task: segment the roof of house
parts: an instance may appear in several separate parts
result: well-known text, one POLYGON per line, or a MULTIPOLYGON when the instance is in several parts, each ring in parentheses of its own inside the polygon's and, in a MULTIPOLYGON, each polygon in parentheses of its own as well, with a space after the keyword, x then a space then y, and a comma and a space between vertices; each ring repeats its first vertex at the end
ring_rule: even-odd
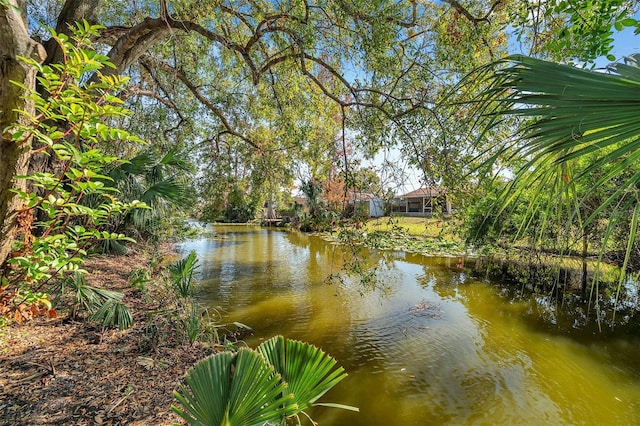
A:
POLYGON ((350 201, 369 201, 378 198, 380 198, 375 195, 370 193, 349 191, 348 193, 347 191, 347 199, 350 201))
POLYGON ((297 196, 293 196, 292 198, 294 202, 298 204, 305 205, 309 202, 308 201, 307 197, 297 196))
POLYGON ((438 197, 440 194, 439 188, 421 188, 402 195, 402 198, 415 198, 434 197, 438 197))

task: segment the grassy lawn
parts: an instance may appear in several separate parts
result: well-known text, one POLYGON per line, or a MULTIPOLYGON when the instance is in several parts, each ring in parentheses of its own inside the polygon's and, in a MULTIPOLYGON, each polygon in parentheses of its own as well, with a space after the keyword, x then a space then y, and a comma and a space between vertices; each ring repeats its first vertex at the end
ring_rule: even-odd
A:
POLYGON ((420 237, 434 238, 439 237, 453 241, 460 241, 460 238, 455 231, 457 227, 457 223, 456 219, 446 219, 418 217, 390 216, 392 217, 385 217, 370 219, 367 222, 366 228, 368 232, 379 231, 391 231, 395 227, 403 228, 409 235, 420 237))

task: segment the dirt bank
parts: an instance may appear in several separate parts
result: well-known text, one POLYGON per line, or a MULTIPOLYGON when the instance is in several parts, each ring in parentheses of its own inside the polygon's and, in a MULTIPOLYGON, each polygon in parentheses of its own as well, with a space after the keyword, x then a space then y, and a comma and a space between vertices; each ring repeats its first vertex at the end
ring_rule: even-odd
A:
MULTIPOLYGON (((40 318, 25 324, 16 324, 0 329, 0 425, 125 425, 169 425, 181 422, 170 409, 175 400, 172 395, 186 371, 193 363, 211 353, 212 349, 199 344, 192 346, 184 342, 177 332, 171 332, 170 323, 165 321, 160 328, 153 318, 152 312, 169 307, 172 302, 163 280, 156 274, 145 291, 136 291, 128 286, 128 276, 132 269, 148 265, 151 259, 148 251, 136 250, 125 256, 92 258, 87 261, 86 268, 91 274, 88 280, 91 285, 125 292, 124 302, 131 308, 135 323, 132 328, 124 331, 99 329, 86 324, 69 320, 60 309, 58 318, 50 319, 40 318)), ((168 245, 162 255, 170 254, 168 245)))

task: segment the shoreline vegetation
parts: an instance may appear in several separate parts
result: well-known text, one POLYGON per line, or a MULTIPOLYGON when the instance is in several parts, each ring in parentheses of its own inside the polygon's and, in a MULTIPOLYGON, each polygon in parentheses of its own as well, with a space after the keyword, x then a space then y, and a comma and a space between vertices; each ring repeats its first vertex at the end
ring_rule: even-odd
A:
POLYGON ((329 231, 306 232, 297 230, 289 225, 285 226, 264 225, 258 222, 236 223, 212 222, 211 225, 232 226, 259 226, 290 230, 316 236, 332 244, 351 244, 368 249, 390 252, 397 251, 412 254, 433 257, 449 257, 457 259, 457 265, 473 266, 474 270, 488 276, 501 277, 524 288, 528 288, 534 293, 550 291, 554 294, 558 295, 565 291, 581 293, 586 297, 593 286, 597 285, 600 290, 617 286, 621 268, 613 264, 603 262, 598 264, 598 254, 590 252, 585 258, 578 252, 562 253, 557 250, 532 250, 528 247, 515 244, 509 248, 490 245, 475 246, 464 241, 457 229, 463 225, 454 217, 439 218, 427 217, 387 216, 378 218, 371 218, 357 224, 339 227, 329 231), (597 281, 592 280, 597 270, 597 281))
POLYGON ((495 246, 476 246, 466 243, 454 229, 461 224, 452 218, 442 219, 429 218, 393 217, 392 218, 370 219, 366 225, 367 234, 359 233, 361 243, 368 248, 386 250, 396 250, 428 256, 447 257, 457 257, 459 264, 473 262, 476 269, 482 269, 488 274, 496 274, 520 283, 524 282, 532 288, 543 289, 547 287, 558 289, 557 283, 566 283, 565 289, 581 290, 585 283, 590 286, 597 267, 599 284, 615 285, 620 270, 617 266, 605 263, 597 264, 597 254, 591 253, 583 258, 577 252, 561 253, 556 250, 532 250, 525 246, 514 245, 508 249, 495 246), (586 272, 586 280, 581 275, 586 272))
MULTIPOLYGON (((592 278, 597 265, 598 252, 590 252, 584 259, 579 252, 562 253, 557 250, 532 250, 528 247, 514 244, 510 249, 493 245, 475 245, 467 243, 456 230, 462 224, 453 217, 441 218, 394 216, 387 216, 378 218, 371 218, 362 223, 355 225, 341 227, 330 231, 301 232, 311 235, 316 235, 328 242, 338 244, 354 244, 370 249, 386 251, 398 251, 426 256, 463 258, 464 262, 481 258, 487 260, 482 264, 486 266, 490 259, 499 266, 491 270, 507 269, 507 264, 511 262, 529 269, 533 267, 553 269, 567 271, 573 270, 576 274, 581 274, 585 263, 588 270, 588 278, 592 278)), ((619 271, 619 266, 602 262, 598 267, 599 282, 615 285, 619 271)), ((262 225, 258 222, 236 223, 213 222, 209 225, 234 226, 259 226, 291 230, 289 226, 262 225)))
POLYGON ((196 362, 215 352, 217 347, 197 341, 189 343, 176 328, 177 324, 159 314, 173 308, 178 301, 162 276, 166 271, 159 267, 153 271, 143 290, 130 286, 130 273, 142 265, 165 264, 178 256, 172 245, 163 244, 156 259, 150 247, 134 246, 126 255, 118 256, 103 255, 89 258, 85 265, 90 274, 88 280, 94 286, 124 293, 123 300, 130 309, 134 320, 133 326, 127 330, 106 329, 80 321, 75 321, 62 314, 57 318, 39 317, 23 324, 17 323, 0 328, 0 425, 99 425, 106 424, 157 425, 161 426, 179 423, 180 418, 171 411, 171 405, 177 403, 172 394, 178 387, 188 369, 196 362))

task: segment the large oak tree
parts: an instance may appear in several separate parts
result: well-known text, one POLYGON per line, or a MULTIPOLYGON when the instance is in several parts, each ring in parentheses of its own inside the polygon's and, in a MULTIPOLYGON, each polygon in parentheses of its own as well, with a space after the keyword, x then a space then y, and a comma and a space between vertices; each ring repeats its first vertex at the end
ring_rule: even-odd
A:
MULTIPOLYGON (((123 97, 146 96, 173 110, 171 116, 179 125, 190 120, 209 128, 209 139, 215 143, 232 138, 241 141, 259 151, 271 149, 251 129, 264 121, 265 117, 247 117, 251 98, 265 92, 258 85, 265 84, 272 86, 274 103, 278 104, 284 95, 282 82, 292 75, 302 76, 305 83, 334 102, 343 106, 379 103, 380 91, 371 92, 355 86, 342 76, 343 65, 361 59, 354 52, 377 51, 380 55, 397 41, 397 29, 413 25, 418 7, 413 2, 401 2, 354 8, 339 2, 203 2, 165 1, 134 4, 111 3, 100 0, 68 0, 63 3, 4 0, 0 4, 0 82, 1 128, 5 129, 21 117, 16 111, 34 112, 22 89, 11 82, 16 81, 27 88, 35 88, 36 69, 23 64, 18 58, 35 56, 44 64, 62 61, 61 52, 54 40, 43 33, 38 24, 45 23, 55 27, 56 32, 69 34, 69 26, 82 19, 105 26, 95 46, 106 51, 115 68, 107 72, 130 75, 133 83, 123 97), (389 42, 388 48, 371 42, 376 37, 389 42), (185 106, 185 93, 200 106, 185 106)), ((3 133, 0 150, 0 264, 5 260, 11 249, 12 239, 18 228, 17 215, 20 205, 12 190, 25 182, 14 178, 27 173, 31 149, 29 140, 17 144, 8 133, 3 133)), ((152 105, 147 101, 142 108, 152 105)), ((279 107, 282 116, 285 108, 279 107)))
MULTIPOLYGON (((69 33, 69 25, 82 19, 104 26, 95 46, 107 53, 115 68, 108 72, 130 75, 132 81, 123 98, 137 100, 140 128, 148 139, 161 138, 185 139, 186 133, 200 136, 214 146, 240 142, 252 148, 255 153, 283 152, 292 157, 304 152, 315 152, 307 145, 323 127, 322 121, 335 120, 335 113, 320 104, 329 101, 340 111, 340 120, 350 119, 349 125, 372 137, 372 150, 387 142, 393 132, 403 133, 409 140, 413 131, 404 121, 413 114, 431 116, 442 87, 472 67, 501 55, 508 41, 504 31, 518 24, 513 34, 520 34, 531 52, 542 52, 543 40, 571 26, 573 17, 560 10, 545 10, 556 2, 532 4, 516 0, 486 0, 433 2, 424 0, 361 0, 349 2, 339 0, 233 1, 190 0, 125 2, 102 0, 0 0, 0 186, 0 265, 9 256, 13 237, 18 229, 17 215, 20 205, 12 190, 25 183, 14 177, 27 173, 32 151, 28 140, 17 145, 4 129, 21 118, 17 110, 33 112, 22 89, 10 82, 15 81, 28 88, 36 88, 36 70, 20 61, 19 56, 34 57, 47 64, 63 60, 57 44, 42 29, 42 25, 53 26, 58 33, 69 33), (164 108, 164 126, 152 124, 147 112, 156 108, 164 108), (277 137, 264 137, 259 128, 278 126, 277 137), (319 122, 313 129, 300 124, 313 122, 312 118, 319 122), (286 106, 297 105, 297 112, 286 106)), ((570 32, 575 51, 588 49, 589 35, 570 32)), ((606 17, 608 12, 592 10, 592 14, 606 17)), ((605 2, 614 8, 622 0, 605 2)))

